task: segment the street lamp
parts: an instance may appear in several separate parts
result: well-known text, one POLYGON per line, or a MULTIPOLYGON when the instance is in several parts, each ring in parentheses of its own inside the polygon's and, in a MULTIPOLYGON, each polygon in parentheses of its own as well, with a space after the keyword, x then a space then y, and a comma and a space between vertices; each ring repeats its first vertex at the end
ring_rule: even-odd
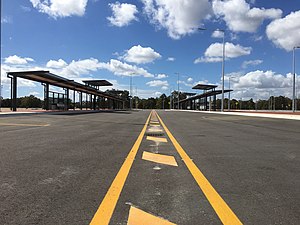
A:
POLYGON ((132 110, 132 77, 134 73, 130 73, 130 110, 132 110))
POLYGON ((177 82, 178 84, 178 111, 179 109, 179 103, 180 99, 179 92, 180 91, 179 88, 179 73, 174 73, 177 74, 178 78, 177 82))
MULTIPOLYGON (((223 113, 224 109, 224 79, 225 63, 225 30, 221 29, 215 29, 215 31, 222 32, 223 34, 223 39, 222 56, 222 93, 221 110, 223 113)), ((209 29, 203 28, 198 28, 198 30, 207 30, 209 29)))
POLYGON ((296 110, 296 96, 295 94, 296 86, 295 82, 296 84, 296 80, 295 65, 295 49, 299 49, 300 47, 300 46, 295 46, 297 47, 293 47, 293 92, 292 107, 292 111, 295 112, 296 110))

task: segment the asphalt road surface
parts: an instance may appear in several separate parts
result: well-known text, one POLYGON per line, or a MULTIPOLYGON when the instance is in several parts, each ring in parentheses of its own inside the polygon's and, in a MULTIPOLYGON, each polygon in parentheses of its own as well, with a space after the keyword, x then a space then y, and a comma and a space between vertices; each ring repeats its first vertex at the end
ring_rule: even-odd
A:
POLYGON ((167 111, 145 111, 123 112, 116 112, 44 114, 4 116, 0 116, 0 224, 50 224, 70 224, 155 225, 246 224, 300 224, 300 121, 213 114, 167 111))

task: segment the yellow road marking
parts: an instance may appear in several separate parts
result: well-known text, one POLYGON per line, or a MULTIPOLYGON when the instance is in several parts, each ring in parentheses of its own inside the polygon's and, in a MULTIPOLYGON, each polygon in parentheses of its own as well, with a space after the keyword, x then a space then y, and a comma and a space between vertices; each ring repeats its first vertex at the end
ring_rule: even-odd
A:
POLYGON ((148 126, 153 127, 160 127, 162 125, 156 124, 151 124, 148 126))
POLYGON ((101 203, 92 220, 89 225, 108 225, 120 195, 128 175, 136 155, 144 135, 152 112, 149 115, 147 120, 143 128, 136 141, 119 171, 111 185, 109 189, 101 203))
POLYGON ((135 207, 131 206, 130 208, 128 221, 127 224, 128 225, 176 225, 176 224, 163 219, 159 217, 157 217, 153 215, 143 211, 135 207))
POLYGON ((10 123, 0 123, 0 127, 1 125, 6 126, 23 126, 38 127, 43 127, 50 126, 50 124, 24 124, 10 123))
POLYGON ((152 132, 163 132, 163 130, 157 127, 151 127, 147 129, 147 131, 152 132))
POLYGON ((178 166, 178 165, 174 157, 174 156, 165 155, 152 153, 144 151, 142 157, 143 160, 146 160, 162 164, 164 164, 172 166, 178 166))
POLYGON ((163 122, 159 115, 155 112, 159 120, 171 141, 188 168, 192 175, 210 203, 214 209, 220 219, 224 225, 238 225, 242 224, 238 218, 222 198, 213 187, 204 175, 195 164, 180 145, 163 122))
POLYGON ((148 135, 146 139, 149 140, 151 140, 157 142, 162 142, 167 143, 168 142, 166 138, 161 138, 149 136, 148 135))

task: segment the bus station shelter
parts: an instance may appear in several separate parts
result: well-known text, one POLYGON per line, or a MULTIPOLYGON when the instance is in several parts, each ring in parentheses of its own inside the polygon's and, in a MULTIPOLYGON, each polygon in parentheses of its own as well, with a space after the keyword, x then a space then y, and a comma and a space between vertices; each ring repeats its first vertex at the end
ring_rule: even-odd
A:
POLYGON ((44 87, 44 109, 48 110, 53 109, 59 109, 66 110, 70 109, 70 90, 73 91, 73 96, 74 108, 75 110, 76 98, 76 93, 80 94, 79 95, 79 107, 82 111, 83 107, 83 98, 85 94, 85 107, 94 110, 102 108, 123 109, 125 105, 126 100, 121 98, 120 96, 108 94, 104 92, 99 90, 99 86, 112 86, 112 84, 105 80, 85 80, 83 84, 65 78, 54 74, 47 71, 22 71, 20 72, 8 72, 7 77, 11 79, 11 94, 12 110, 15 111, 17 110, 17 79, 20 78, 42 83, 44 87), (65 93, 61 93, 50 91, 50 85, 57 87, 63 88, 64 92, 65 93))
MULTIPOLYGON (((203 93, 186 98, 179 101, 179 106, 176 107, 180 109, 201 110, 205 110, 203 111, 211 110, 216 111, 216 96, 220 94, 222 94, 222 90, 216 90, 217 86, 218 85, 198 84, 191 89, 201 90, 204 92, 203 93)), ((233 91, 231 90, 224 90, 224 93, 227 93, 233 91)), ((178 105, 177 101, 174 103, 178 105)))

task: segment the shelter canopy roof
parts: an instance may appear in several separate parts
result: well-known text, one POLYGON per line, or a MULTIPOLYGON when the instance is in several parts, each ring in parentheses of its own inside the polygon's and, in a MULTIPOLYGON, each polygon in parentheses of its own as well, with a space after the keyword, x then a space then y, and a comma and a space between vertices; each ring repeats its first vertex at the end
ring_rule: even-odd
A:
POLYGON ((213 89, 217 87, 217 85, 213 85, 203 84, 198 84, 191 89, 208 90, 209 90, 213 89))
POLYGON ((67 88, 71 90, 77 91, 104 97, 122 101, 122 99, 115 96, 112 96, 108 94, 98 90, 93 87, 88 86, 60 76, 53 74, 48 71, 21 71, 19 72, 8 72, 7 75, 9 76, 13 76, 30 80, 47 84, 63 88, 67 88))
POLYGON ((90 86, 96 86, 94 87, 101 86, 110 86, 114 85, 106 80, 83 80, 84 83, 90 86))

